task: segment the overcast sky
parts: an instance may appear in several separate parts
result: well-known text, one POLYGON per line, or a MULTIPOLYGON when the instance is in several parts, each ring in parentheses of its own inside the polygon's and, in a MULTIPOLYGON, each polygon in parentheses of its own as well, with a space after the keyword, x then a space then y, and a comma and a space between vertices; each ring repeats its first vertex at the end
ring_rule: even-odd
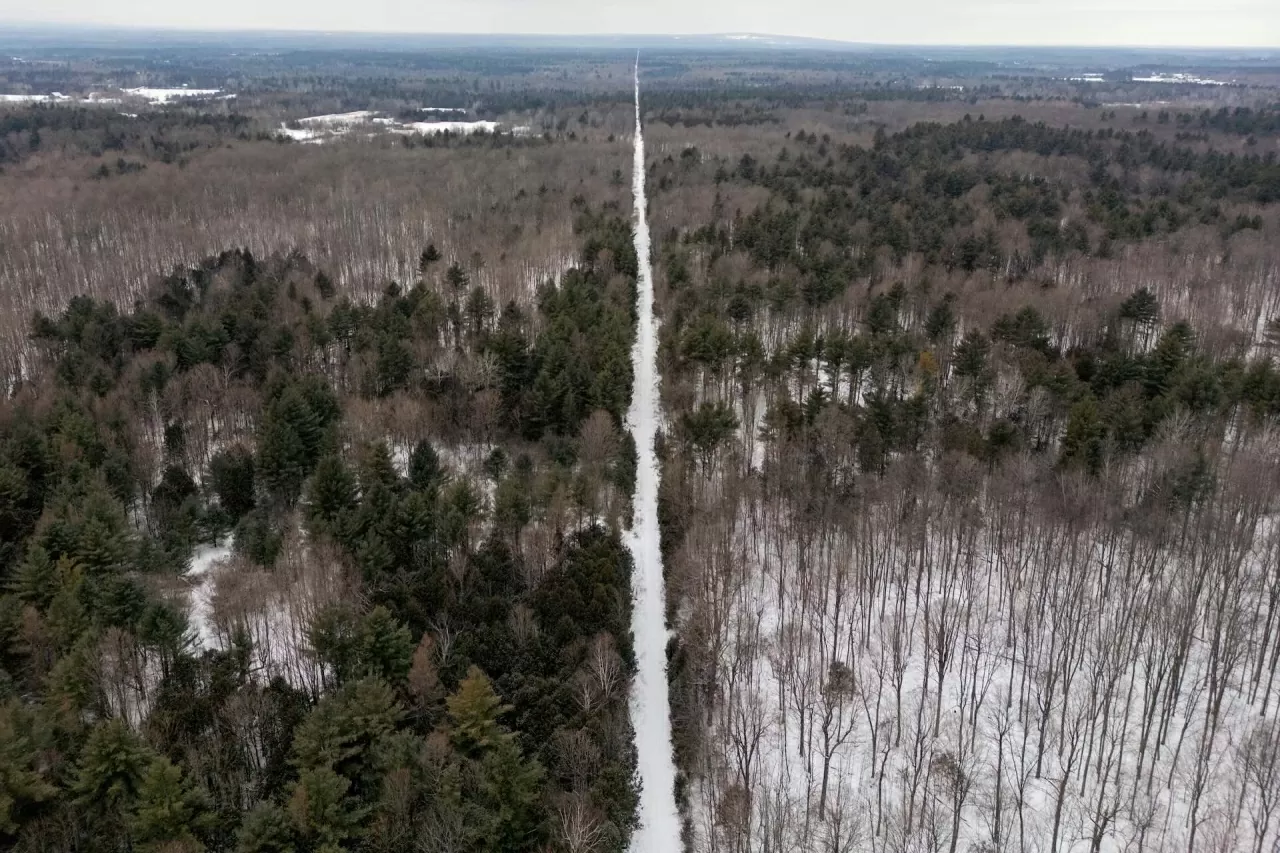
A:
POLYGON ((0 0, 0 21, 46 22, 200 29, 274 29, 449 33, 642 33, 657 34, 749 32, 821 37, 863 42, 930 44, 1035 44, 1280 47, 1280 0, 627 0, 332 0, 219 0, 215 2, 177 2, 169 0, 0 0))

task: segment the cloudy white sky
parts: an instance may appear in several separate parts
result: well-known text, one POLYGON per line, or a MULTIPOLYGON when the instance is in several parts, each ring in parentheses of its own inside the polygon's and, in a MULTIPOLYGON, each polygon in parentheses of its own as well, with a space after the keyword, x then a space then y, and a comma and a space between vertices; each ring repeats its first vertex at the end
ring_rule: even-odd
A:
POLYGON ((0 21, 122 25, 201 29, 273 29, 451 33, 701 33, 754 32, 830 38, 864 42, 931 44, 1042 44, 1280 47, 1280 0, 358 0, 224 0, 186 3, 167 0, 0 0, 0 21))

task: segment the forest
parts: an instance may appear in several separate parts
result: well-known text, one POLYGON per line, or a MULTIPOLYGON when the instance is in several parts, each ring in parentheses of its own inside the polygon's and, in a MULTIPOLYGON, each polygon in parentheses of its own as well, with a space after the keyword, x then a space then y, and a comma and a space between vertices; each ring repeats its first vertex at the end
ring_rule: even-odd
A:
MULTIPOLYGON (((1048 850, 1272 850, 1277 842, 1277 617, 1277 536, 1280 307, 1276 300, 1276 155, 1194 148, 1137 127, 1069 128, 1017 117, 990 119, 976 113, 952 123, 919 123, 851 145, 834 133, 777 126, 768 152, 735 154, 678 124, 651 133, 670 153, 650 165, 664 323, 664 391, 667 408, 664 539, 671 589, 673 711, 688 843, 695 850, 1048 850)), ((1196 125, 1232 133, 1218 112, 1196 125)))
POLYGON ((652 257, 636 254, 632 48, 388 43, 160 43, 117 49, 0 39, 0 338, 0 849, 22 851, 596 853, 631 850, 641 792, 631 701, 637 670, 631 550, 638 453, 630 429, 639 281, 652 262, 662 410, 656 443, 676 790, 686 850, 702 853, 1268 852, 1280 845, 1280 260, 1280 59, 1119 51, 832 51, 655 45, 642 51, 639 86, 652 257))
POLYGON ((627 349, 635 260, 626 219, 584 207, 580 212, 581 262, 527 304, 498 306, 428 244, 417 283, 365 305, 337 295, 328 275, 297 254, 260 260, 238 249, 159 279, 151 295, 128 309, 77 296, 58 317, 36 316, 31 333, 43 370, 6 400, 0 425, 0 561, 5 567, 0 615, 4 768, 1 831, 15 850, 403 850, 411 837, 421 850, 622 850, 630 834, 635 791, 625 687, 631 667, 629 561, 614 523, 635 472, 617 427, 629 396, 627 349), (451 413, 450 421, 370 441, 355 422, 362 407, 398 405, 451 413), (224 545, 216 593, 203 611, 187 610, 181 583, 195 552, 224 545))

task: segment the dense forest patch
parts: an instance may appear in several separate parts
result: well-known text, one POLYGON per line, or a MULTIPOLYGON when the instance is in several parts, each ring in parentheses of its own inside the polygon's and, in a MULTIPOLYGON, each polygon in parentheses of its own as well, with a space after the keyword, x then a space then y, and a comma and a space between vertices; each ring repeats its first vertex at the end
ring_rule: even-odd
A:
POLYGON ((631 669, 629 561, 616 524, 633 472, 618 428, 629 397, 628 353, 635 260, 626 221, 584 209, 579 221, 585 254, 573 268, 541 289, 534 305, 500 306, 432 247, 423 252, 419 282, 364 305, 338 296, 328 276, 300 254, 261 260, 246 251, 227 252, 158 280, 149 297, 126 310, 84 297, 33 324, 37 368, 0 410, 0 721, 6 758, 0 832, 13 849, 69 849, 402 850, 410 837, 429 850, 546 850, 585 832, 597 849, 624 850, 634 817, 634 757, 625 699, 631 669), (449 417, 416 425, 423 438, 366 440, 368 407, 408 396, 449 417), (195 552, 231 540, 235 553, 213 570, 212 613, 195 614, 175 589, 195 552), (300 645, 254 630, 311 608, 300 645), (242 582, 285 591, 282 606, 233 598, 242 582), (490 449, 474 468, 449 449, 460 440, 490 449), (344 592, 316 598, 316 587, 344 592))

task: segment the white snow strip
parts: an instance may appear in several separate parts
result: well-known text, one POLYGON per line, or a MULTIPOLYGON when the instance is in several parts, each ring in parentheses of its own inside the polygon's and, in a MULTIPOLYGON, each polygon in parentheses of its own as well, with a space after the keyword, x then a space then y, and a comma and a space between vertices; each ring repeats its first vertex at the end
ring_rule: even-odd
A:
POLYGON ((282 135, 298 142, 303 142, 317 144, 323 142, 323 134, 318 131, 306 128, 292 129, 282 124, 278 132, 282 135))
POLYGON ((1232 85, 1229 82, 1200 77, 1196 75, 1187 73, 1156 73, 1146 76, 1132 78, 1134 82, 1183 84, 1217 86, 1232 85))
POLYGON ((425 136, 447 132, 464 135, 479 132, 495 132, 500 125, 493 121, 428 121, 403 124, 395 119, 381 116, 373 111, 364 110, 340 114, 321 115, 299 119, 297 123, 300 127, 291 128, 285 123, 278 132, 294 141, 317 144, 347 133, 357 126, 373 127, 401 135, 421 135, 425 136))
POLYGON ((498 128, 498 123, 493 121, 476 121, 472 122, 460 121, 442 121, 438 122, 416 122, 394 129, 399 133, 430 135, 448 132, 460 134, 470 134, 478 132, 493 132, 498 128))
POLYGON ((229 536, 223 545, 206 545, 198 547, 193 555, 190 567, 186 576, 192 583, 189 608, 189 621, 195 635, 197 646, 202 649, 213 649, 218 647, 217 634, 212 620, 214 587, 217 571, 212 571, 230 559, 232 552, 232 541, 229 536))
POLYGON ((635 76, 636 123, 633 178, 635 205, 635 247, 639 262, 637 289, 637 332, 632 351, 633 373, 633 397, 626 421, 637 450, 637 474, 633 526, 626 542, 633 559, 633 632, 638 669, 632 692, 630 708, 636 741, 640 782, 639 826, 631 842, 632 853, 673 853, 681 848, 681 824, 674 797, 675 779, 667 682, 665 600, 658 517, 659 465, 654 444, 659 420, 659 379, 657 367, 657 336, 645 189, 645 161, 640 108, 638 55, 635 76))
POLYGON ((331 125, 348 125, 364 123, 372 119, 375 114, 371 111, 364 110, 338 114, 330 114, 303 118, 298 120, 300 124, 331 125))
POLYGON ((0 94, 0 103, 22 103, 45 102, 54 103, 69 100, 69 96, 56 92, 46 95, 22 94, 0 94))
POLYGON ((140 88, 124 89, 125 94, 135 97, 144 98, 154 104, 162 104, 184 98, 198 98, 211 97, 219 94, 222 90, 216 89, 165 88, 158 88, 138 87, 140 88))

